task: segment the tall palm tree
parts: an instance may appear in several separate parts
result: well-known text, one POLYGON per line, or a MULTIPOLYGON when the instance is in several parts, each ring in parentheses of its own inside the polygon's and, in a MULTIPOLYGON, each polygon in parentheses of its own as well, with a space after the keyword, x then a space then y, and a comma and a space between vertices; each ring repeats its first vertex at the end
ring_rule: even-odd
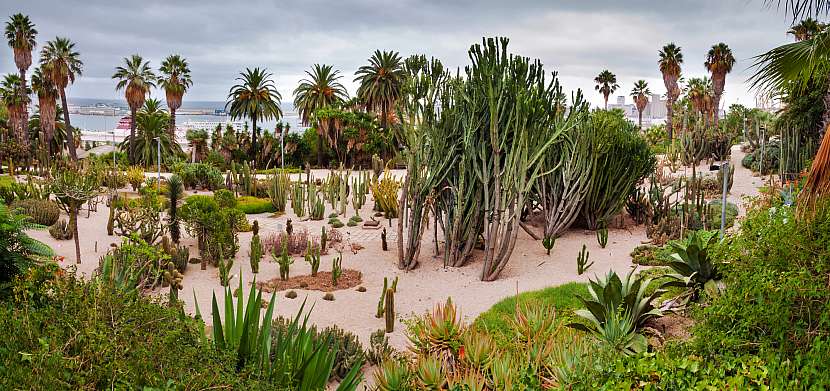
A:
POLYGON ((703 115, 708 125, 708 121, 712 114, 713 104, 713 88, 711 80, 707 77, 701 78, 692 78, 688 80, 688 83, 686 95, 691 103, 692 108, 699 113, 703 115))
POLYGON ((726 74, 730 73, 736 61, 730 48, 726 44, 722 42, 712 46, 707 55, 707 58, 704 64, 711 74, 712 86, 712 98, 714 125, 717 128, 719 119, 720 100, 722 96, 725 85, 726 74))
POLYGON ((387 128, 390 113, 400 97, 406 73, 403 68, 403 62, 398 52, 376 50, 368 60, 370 65, 361 66, 357 71, 354 81, 360 83, 356 94, 368 111, 369 110, 381 113, 381 127, 387 128))
POLYGON ((31 140, 46 140, 46 131, 43 127, 44 122, 48 122, 52 123, 53 133, 51 142, 47 147, 47 151, 60 151, 65 144, 64 143, 66 139, 66 129, 64 125, 62 108, 56 105, 54 116, 51 120, 47 119, 43 121, 42 117, 44 113, 38 106, 38 111, 33 114, 29 120, 29 131, 31 140))
POLYGON ((135 163, 135 144, 136 118, 137 111, 143 106, 146 98, 150 91, 155 85, 156 78, 149 64, 149 61, 144 61, 140 55, 135 54, 128 58, 124 58, 124 66, 117 67, 112 79, 118 80, 116 91, 125 89, 125 97, 131 112, 131 120, 129 144, 129 158, 131 163, 135 163))
MULTIPOLYGON (((20 75, 20 90, 25 93, 27 90, 26 73, 32 62, 32 52, 36 45, 36 41, 37 31, 27 15, 20 13, 11 16, 9 21, 6 24, 5 33, 8 44, 13 50, 15 63, 20 75)), ((25 101, 21 119, 23 127, 19 130, 23 132, 17 136, 23 143, 28 146, 27 126, 28 128, 28 101, 25 101)))
POLYGON ((181 107, 183 94, 192 86, 192 81, 190 73, 190 69, 186 59, 177 54, 168 56, 163 60, 159 71, 161 75, 159 82, 160 86, 165 90, 167 104, 170 110, 170 120, 169 131, 175 140, 176 114, 176 110, 181 107))
MULTIPOLYGON (((156 99, 147 99, 142 107, 136 114, 136 124, 137 131, 134 145, 136 152, 136 163, 146 166, 155 166, 158 162, 157 155, 160 150, 162 161, 163 162, 182 153, 182 149, 168 131, 169 119, 169 114, 161 108, 161 102, 156 99)), ((126 139, 120 146, 122 150, 130 146, 126 139)))
POLYGON ((58 92, 51 77, 51 70, 48 65, 37 67, 32 78, 32 88, 38 97, 39 127, 41 131, 40 144, 47 152, 47 159, 49 159, 54 151, 50 148, 54 139, 57 109, 57 103, 58 92))
MULTIPOLYGON (((294 105, 299 112, 303 125, 309 126, 314 113, 319 109, 339 104, 346 100, 348 96, 345 87, 338 81, 341 77, 338 70, 334 70, 331 65, 314 64, 311 71, 305 71, 308 77, 301 80, 299 85, 294 91, 294 105)), ((323 127, 319 123, 316 128, 318 133, 318 142, 317 165, 322 167, 323 153, 323 127)))
POLYGON ((673 106, 680 93, 678 82, 681 72, 681 66, 683 59, 681 48, 673 43, 669 43, 662 48, 659 52, 659 66, 667 92, 666 94, 667 98, 667 121, 666 125, 669 140, 673 140, 673 131, 674 127, 673 114, 673 106))
POLYGON ((271 78, 272 74, 265 69, 257 67, 253 69, 248 68, 236 79, 239 83, 230 88, 225 108, 230 114, 232 119, 245 118, 252 120, 251 156, 256 156, 257 150, 257 121, 262 120, 278 120, 282 117, 281 96, 271 78))
POLYGON ((814 19, 808 17, 797 24, 793 25, 787 33, 793 35, 796 41, 803 41, 812 38, 827 27, 825 24, 821 23, 814 19))
POLYGON ((18 142, 24 145, 24 139, 28 141, 28 134, 23 131, 24 114, 29 100, 29 94, 31 91, 27 88, 21 90, 22 80, 20 76, 15 74, 6 74, 0 85, 0 99, 8 112, 10 124, 16 137, 18 142))
MULTIPOLYGON (((66 89, 68 85, 74 83, 75 79, 82 75, 83 64, 80 58, 80 54, 74 50, 75 44, 67 38, 56 37, 54 40, 47 42, 41 51, 40 63, 44 70, 50 70, 52 80, 56 87, 61 100, 61 105, 63 113, 64 124, 67 135, 73 135, 74 131, 71 125, 66 94, 66 89)), ((70 156, 74 161, 78 161, 75 143, 71 141, 74 137, 68 137, 67 142, 70 156)))
POLYGON ((616 75, 612 73, 606 69, 599 73, 599 74, 594 80, 596 84, 595 89, 600 92, 603 96, 605 105, 605 109, 607 110, 608 100, 609 96, 616 91, 619 87, 617 80, 616 75))
POLYGON ((642 115, 643 111, 649 103, 649 96, 651 92, 648 86, 648 83, 644 80, 638 80, 634 85, 630 95, 632 96, 638 111, 639 128, 642 130, 642 115))

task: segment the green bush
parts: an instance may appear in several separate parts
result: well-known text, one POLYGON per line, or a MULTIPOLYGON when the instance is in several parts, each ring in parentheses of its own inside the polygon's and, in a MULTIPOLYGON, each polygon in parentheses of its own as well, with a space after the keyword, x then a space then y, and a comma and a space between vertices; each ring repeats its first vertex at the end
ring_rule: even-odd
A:
POLYGON ((206 163, 179 163, 174 165, 172 171, 181 177, 185 186, 190 189, 199 187, 211 190, 216 190, 222 187, 223 181, 223 176, 220 170, 213 165, 206 163))
POLYGON ((50 226, 56 223, 60 217, 61 208, 54 202, 49 200, 33 199, 25 199, 23 200, 18 200, 12 203, 10 208, 31 218, 30 221, 36 224, 44 226, 50 226))
POLYGON ((15 338, 0 339, 0 360, 3 364, 3 374, 0 378, 0 389, 141 389, 146 386, 167 389, 195 388, 250 389, 263 389, 276 386, 260 383, 245 371, 236 373, 236 355, 213 349, 205 340, 198 322, 183 314, 181 310, 160 305, 148 298, 133 294, 125 294, 103 283, 79 281, 71 275, 67 278, 35 280, 35 273, 18 283, 13 301, 0 304, 0 327, 15 338))
POLYGON ((671 249, 665 246, 660 247, 649 244, 645 244, 636 246, 630 254, 632 259, 632 263, 645 266, 666 266, 671 260, 671 249))
POLYGON ((237 199, 237 208, 246 214, 272 213, 276 211, 276 210, 270 200, 266 198, 259 198, 247 196, 243 196, 238 198, 237 199))

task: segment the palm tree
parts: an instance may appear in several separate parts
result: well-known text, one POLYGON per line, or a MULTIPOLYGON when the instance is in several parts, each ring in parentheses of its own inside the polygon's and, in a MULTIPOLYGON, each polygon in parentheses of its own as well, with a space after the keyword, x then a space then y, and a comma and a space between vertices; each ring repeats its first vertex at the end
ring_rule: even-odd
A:
POLYGON ((689 78, 686 95, 691 103, 693 109, 703 115, 708 125, 708 121, 713 107, 713 88, 711 80, 707 77, 701 78, 689 78))
MULTIPOLYGON (((71 125, 66 94, 66 89, 68 85, 74 83, 75 79, 82 74, 83 63, 80 59, 80 54, 74 50, 75 44, 67 38, 56 37, 54 40, 48 42, 41 52, 40 63, 44 70, 50 70, 52 80, 57 90, 60 97, 63 114, 64 125, 66 129, 66 134, 73 136, 74 132, 71 125)), ((77 162, 77 155, 75 143, 71 141, 74 137, 67 137, 67 143, 71 158, 77 162)))
MULTIPOLYGON (((136 113, 135 120, 137 132, 133 146, 136 152, 135 163, 141 164, 145 166, 155 166, 158 162, 158 148, 161 153, 162 162, 183 153, 181 148, 168 131, 169 120, 169 114, 161 108, 161 102, 156 99, 147 99, 143 107, 136 113)), ((129 140, 124 140, 120 146, 122 150, 129 147, 129 140)))
POLYGON ((648 83, 644 80, 639 80, 635 83, 630 95, 632 96, 638 111, 639 128, 642 130, 642 115, 643 111, 649 103, 649 96, 651 92, 648 86, 648 83))
POLYGON ((192 86, 192 83, 189 66, 185 58, 178 55, 170 55, 162 61, 159 71, 162 76, 159 81, 160 86, 165 89, 167 104, 170 110, 170 124, 169 131, 175 140, 176 110, 181 107, 183 94, 192 86))
POLYGON ((673 43, 669 43, 662 48, 659 52, 659 66, 667 92, 667 120, 666 127, 669 140, 673 140, 673 106, 680 93, 678 82, 681 72, 681 66, 683 59, 681 48, 673 43))
POLYGON ((31 140, 39 140, 44 143, 47 137, 47 132, 44 126, 49 126, 48 124, 44 125, 45 122, 51 122, 53 132, 51 141, 46 147, 47 151, 60 151, 62 148, 66 139, 66 129, 63 120, 63 112, 60 106, 56 105, 54 114, 51 121, 49 119, 43 120, 44 112, 38 105, 38 111, 33 114, 29 120, 29 132, 31 140))
POLYGON ((116 86, 116 91, 123 89, 125 90, 125 97, 131 112, 131 122, 128 154, 131 163, 135 163, 135 147, 136 117, 138 109, 143 106, 146 98, 150 91, 155 85, 156 78, 147 60, 146 63, 140 55, 135 54, 128 58, 124 58, 124 66, 117 67, 112 79, 119 80, 116 86))
POLYGON ((240 82, 230 89, 225 108, 230 114, 232 119, 245 118, 252 120, 252 130, 251 155, 256 157, 257 147, 257 121, 262 120, 278 120, 282 117, 281 102, 281 96, 271 78, 272 74, 263 69, 257 67, 253 69, 247 68, 236 80, 240 82))
MULTIPOLYGON (((299 112, 303 125, 308 127, 311 123, 311 119, 317 110, 339 104, 347 99, 347 93, 345 87, 338 81, 341 77, 338 70, 334 70, 332 66, 326 65, 314 64, 311 71, 306 71, 308 77, 301 80, 299 85, 294 91, 295 98, 294 105, 299 112)), ((322 127, 319 123, 316 127, 318 134, 318 150, 317 163, 318 167, 322 166, 323 154, 323 142, 322 127)))
POLYGON ((51 77, 51 71, 48 67, 44 70, 43 66, 36 68, 32 78, 32 87, 38 98, 39 126, 41 137, 39 137, 42 146, 47 152, 47 160, 53 152, 51 146, 54 139, 57 109, 56 103, 58 94, 57 89, 51 77))
MULTIPOLYGON (((14 54, 14 60, 20 75, 20 91, 27 94, 26 72, 32 63, 32 52, 36 44, 37 31, 27 15, 19 13, 11 16, 9 21, 6 24, 5 34, 9 45, 13 50, 14 54)), ((21 121, 23 126, 19 131, 18 138, 25 143, 23 145, 28 145, 27 133, 28 121, 28 99, 24 104, 21 121)))
POLYGON ((603 70, 594 80, 596 84, 595 89, 603 95, 605 104, 605 108, 607 111, 608 100, 609 96, 616 91, 619 87, 616 76, 608 70, 603 70))
POLYGON ((21 89, 22 81, 19 75, 13 74, 6 74, 0 86, 0 99, 8 112, 10 124, 17 139, 23 145, 27 145, 28 135, 24 130, 24 126, 23 121, 28 122, 24 114, 29 100, 29 95, 31 91, 28 89, 21 89))
POLYGON ((730 73, 736 61, 730 48, 726 44, 721 42, 713 46, 709 51, 704 66, 711 72, 712 88, 712 98, 714 122, 714 126, 718 127, 719 117, 720 101, 724 88, 726 75, 730 73))
POLYGON ((355 82, 359 82, 357 96, 366 108, 366 109, 381 113, 381 127, 386 129, 390 113, 400 97, 406 73, 403 68, 403 62, 398 52, 376 50, 369 59, 369 65, 361 66, 356 73, 355 82))
POLYGON ((814 19, 808 17, 797 24, 793 25, 787 33, 793 35, 796 41, 803 41, 812 38, 827 27, 825 24, 821 23, 814 19))

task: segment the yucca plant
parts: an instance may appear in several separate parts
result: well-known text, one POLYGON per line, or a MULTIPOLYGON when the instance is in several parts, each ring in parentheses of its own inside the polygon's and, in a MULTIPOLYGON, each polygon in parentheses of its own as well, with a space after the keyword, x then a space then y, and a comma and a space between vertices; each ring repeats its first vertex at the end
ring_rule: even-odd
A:
POLYGON ((667 276, 673 279, 662 286, 681 286, 689 288, 692 298, 696 299, 700 290, 705 289, 709 292, 715 294, 721 290, 720 274, 717 267, 713 262, 708 252, 711 247, 717 240, 718 231, 711 231, 702 230, 693 232, 684 241, 673 241, 669 243, 674 252, 668 265, 676 272, 667 276))
MULTIPOLYGON (((590 298, 579 297, 580 301, 584 304, 586 308, 575 311, 576 315, 588 321, 589 326, 579 323, 571 323, 569 326, 589 332, 598 333, 604 328, 609 318, 621 311, 632 319, 634 329, 638 328, 651 318, 662 316, 662 312, 653 306, 652 301, 664 292, 659 289, 647 296, 646 291, 652 279, 645 279, 639 276, 633 276, 636 269, 632 269, 622 281, 614 271, 609 271, 604 279, 590 279, 588 287, 590 298)), ((620 322, 619 318, 614 320, 620 322)))

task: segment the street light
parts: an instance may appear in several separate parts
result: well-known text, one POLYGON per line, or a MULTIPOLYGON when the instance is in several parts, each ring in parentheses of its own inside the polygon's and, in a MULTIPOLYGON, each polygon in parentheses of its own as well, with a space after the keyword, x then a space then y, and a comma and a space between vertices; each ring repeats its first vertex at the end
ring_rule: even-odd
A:
POLYGON ((157 160, 158 174, 157 183, 158 189, 160 189, 161 183, 161 164, 160 143, 160 137, 156 137, 152 140, 155 140, 157 144, 157 160))

